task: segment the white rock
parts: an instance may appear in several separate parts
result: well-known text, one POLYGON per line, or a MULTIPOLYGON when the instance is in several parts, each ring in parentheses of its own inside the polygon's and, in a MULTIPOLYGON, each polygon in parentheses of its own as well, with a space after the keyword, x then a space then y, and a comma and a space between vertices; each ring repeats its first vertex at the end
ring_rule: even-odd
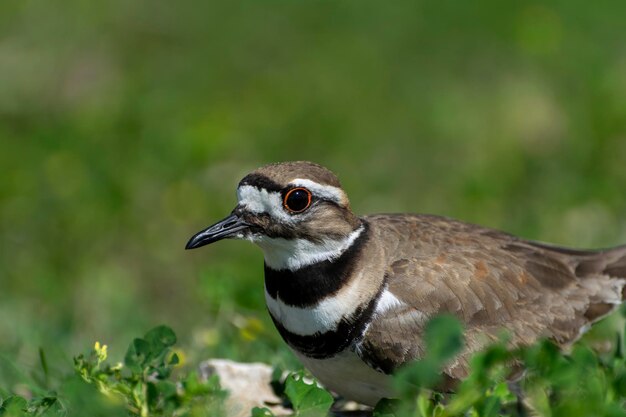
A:
POLYGON ((292 414, 291 410, 282 407, 282 400, 273 391, 271 386, 272 368, 264 363, 241 363, 223 359, 212 359, 202 362, 199 366, 201 378, 208 378, 216 373, 219 377, 221 387, 229 392, 225 405, 227 417, 249 417, 253 407, 267 407, 277 416, 284 416, 292 414))

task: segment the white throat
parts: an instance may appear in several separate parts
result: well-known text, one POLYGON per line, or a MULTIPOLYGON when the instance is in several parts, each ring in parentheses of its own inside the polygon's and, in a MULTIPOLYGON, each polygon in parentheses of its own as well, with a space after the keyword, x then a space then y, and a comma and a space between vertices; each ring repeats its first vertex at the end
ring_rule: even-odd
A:
POLYGON ((256 237, 252 240, 261 247, 263 251, 266 265, 275 270, 297 270, 303 267, 325 260, 332 260, 337 258, 347 250, 361 234, 364 228, 361 226, 345 238, 338 240, 328 239, 324 240, 320 243, 316 243, 305 239, 292 239, 261 237, 256 237))

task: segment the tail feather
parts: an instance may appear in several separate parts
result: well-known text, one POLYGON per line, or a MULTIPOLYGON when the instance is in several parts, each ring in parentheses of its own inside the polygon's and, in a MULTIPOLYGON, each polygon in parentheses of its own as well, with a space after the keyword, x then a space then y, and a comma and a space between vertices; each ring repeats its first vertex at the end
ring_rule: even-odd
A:
POLYGON ((587 276, 600 274, 614 278, 619 282, 621 281, 621 291, 616 295, 621 296, 622 302, 626 300, 626 246, 620 246, 618 247, 601 251, 583 257, 576 268, 576 274, 579 276, 587 276))
POLYGON ((555 246, 548 244, 533 242, 534 245, 550 252, 561 255, 561 260, 572 267, 576 276, 581 278, 590 277, 607 276, 615 279, 622 284, 621 295, 622 301, 626 301, 626 245, 618 246, 613 248, 598 250, 581 250, 555 246))
POLYGON ((580 316, 572 323, 579 328, 576 334, 571 334, 568 343, 575 341, 594 323, 616 310, 626 299, 626 245, 600 250, 581 250, 555 246, 539 242, 532 242, 531 245, 544 251, 543 256, 555 260, 568 270, 570 279, 578 279, 577 287, 582 289, 583 296, 587 300, 585 309, 580 311, 580 316))
POLYGON ((608 275, 613 277, 626 278, 626 247, 621 247, 621 252, 621 257, 616 260, 615 262, 611 263, 605 268, 604 272, 608 275))
POLYGON ((596 252, 589 252, 584 255, 575 257, 578 262, 575 273, 579 276, 583 276, 597 274, 601 274, 616 278, 626 278, 626 245, 596 252))
POLYGON ((575 268, 576 275, 582 277, 587 275, 602 274, 617 278, 626 278, 626 245, 618 246, 613 248, 597 250, 583 250, 561 247, 543 243, 533 242, 533 245, 554 253, 565 255, 575 268))

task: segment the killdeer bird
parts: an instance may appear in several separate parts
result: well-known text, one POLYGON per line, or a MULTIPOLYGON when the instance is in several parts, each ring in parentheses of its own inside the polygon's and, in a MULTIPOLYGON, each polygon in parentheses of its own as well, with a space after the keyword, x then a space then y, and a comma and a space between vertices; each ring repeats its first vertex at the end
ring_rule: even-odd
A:
POLYGON ((264 253, 265 296, 269 312, 280 334, 304 365, 328 388, 347 398, 372 406, 382 397, 394 397, 390 387, 390 376, 399 366, 423 356, 422 334, 427 321, 439 313, 454 314, 464 325, 466 347, 460 355, 442 371, 451 382, 467 376, 469 356, 507 330, 513 345, 527 345, 546 336, 565 348, 572 343, 592 324, 619 306, 626 296, 626 246, 596 251, 570 249, 522 239, 503 232, 433 215, 389 214, 358 216, 351 211, 349 201, 336 176, 324 167, 310 162, 286 162, 261 167, 243 178, 237 188, 238 203, 229 216, 193 236, 187 244, 186 249, 197 248, 225 238, 246 239, 260 246, 264 253))

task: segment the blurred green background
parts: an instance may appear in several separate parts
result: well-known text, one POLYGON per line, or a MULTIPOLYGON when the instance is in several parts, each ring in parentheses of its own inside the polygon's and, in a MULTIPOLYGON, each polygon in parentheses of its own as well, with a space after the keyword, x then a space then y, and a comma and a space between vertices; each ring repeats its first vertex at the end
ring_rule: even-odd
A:
POLYGON ((264 311, 261 251, 248 243, 231 241, 190 252, 182 250, 189 236, 227 214, 235 204, 235 185, 245 173, 267 162, 308 159, 326 165, 339 175, 357 213, 412 211, 438 213, 501 229, 527 237, 577 247, 603 247, 626 241, 626 2, 534 1, 290 1, 110 0, 105 2, 4 0, 0 4, 0 387, 10 389, 24 382, 38 366, 38 347, 44 347, 52 368, 70 370, 72 355, 89 349, 96 340, 109 344, 111 356, 121 358, 130 339, 163 322, 177 331, 189 365, 209 356, 296 366, 264 311))

